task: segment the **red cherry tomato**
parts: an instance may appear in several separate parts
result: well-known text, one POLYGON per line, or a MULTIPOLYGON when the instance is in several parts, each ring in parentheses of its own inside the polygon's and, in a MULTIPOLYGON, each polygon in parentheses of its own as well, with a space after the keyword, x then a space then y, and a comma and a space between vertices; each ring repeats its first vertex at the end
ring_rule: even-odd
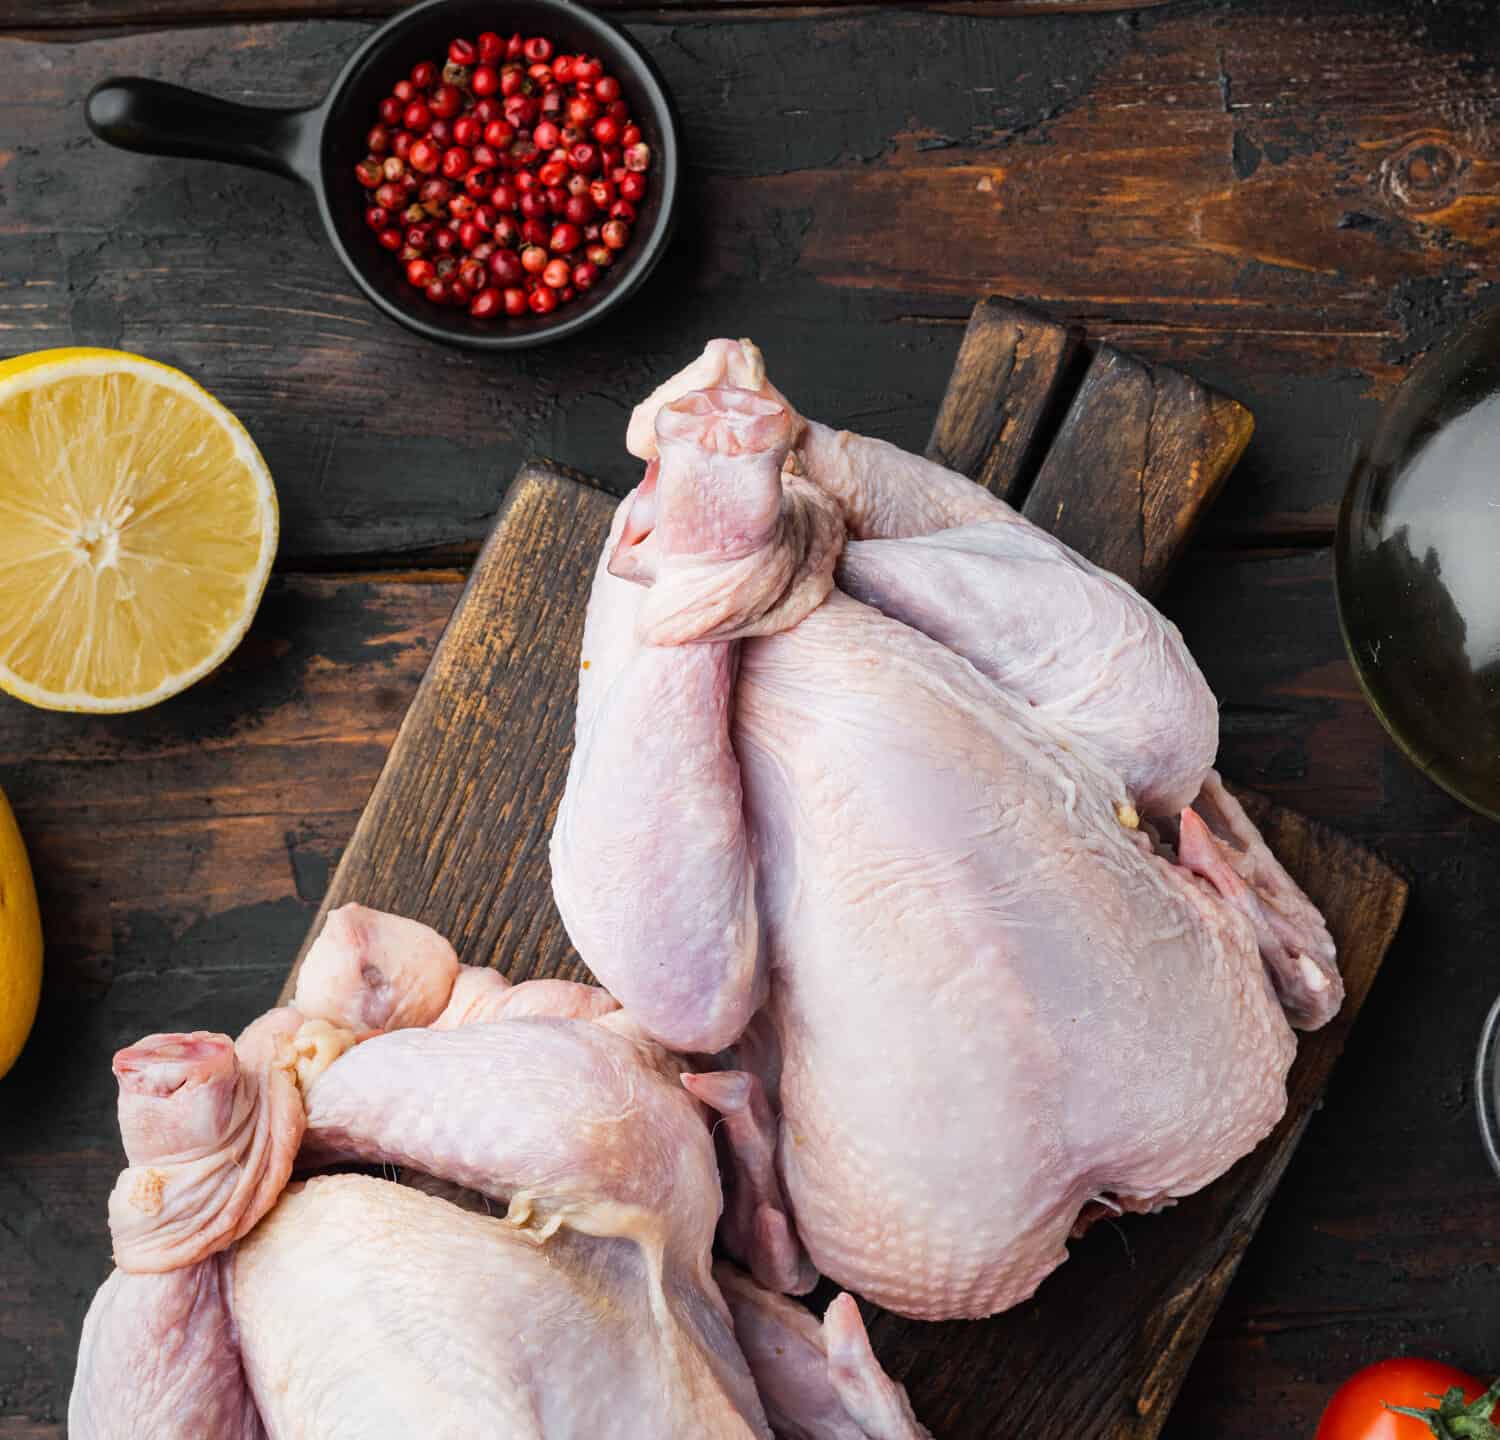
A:
MULTIPOLYGON (((1388 1406, 1399 1406, 1422 1411, 1437 1411, 1446 1392, 1461 1389, 1466 1406, 1485 1395, 1485 1384, 1470 1374, 1438 1362, 1400 1357, 1374 1364, 1356 1373, 1337 1390, 1318 1425, 1316 1440, 1429 1440, 1439 1432, 1425 1420, 1393 1412, 1388 1406)), ((1500 1414, 1500 1406, 1491 1415, 1500 1414)))

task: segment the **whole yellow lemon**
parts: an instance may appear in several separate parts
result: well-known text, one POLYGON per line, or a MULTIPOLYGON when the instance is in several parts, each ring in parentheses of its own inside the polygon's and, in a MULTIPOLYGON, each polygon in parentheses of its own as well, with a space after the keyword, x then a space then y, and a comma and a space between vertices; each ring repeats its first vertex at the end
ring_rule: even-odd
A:
POLYGON ((4 794, 0 790, 0 1078, 10 1070, 26 1042, 36 1014, 41 985, 43 943, 38 903, 31 869, 16 819, 4 794))

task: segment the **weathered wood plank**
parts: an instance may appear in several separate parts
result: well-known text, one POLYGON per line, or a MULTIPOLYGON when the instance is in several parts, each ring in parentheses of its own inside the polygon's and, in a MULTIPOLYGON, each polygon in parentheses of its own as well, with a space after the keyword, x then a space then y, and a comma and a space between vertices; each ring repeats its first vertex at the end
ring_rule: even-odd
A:
POLYGON ((926 453, 993 490, 1035 522, 1149 595, 1155 595, 1250 441, 1254 420, 1243 406, 1174 368, 1153 365, 1107 344, 1097 346, 1074 393, 1071 362, 1085 335, 998 296, 976 304, 926 453))
MULTIPOLYGON (((307 929, 461 587, 436 576, 415 585, 331 576, 275 582, 246 648, 214 679, 157 711, 110 720, 45 715, 0 697, 0 775, 36 857, 50 948, 42 1022, 19 1068, 0 1085, 0 1433, 4 1440, 59 1440, 82 1314, 108 1263, 103 1203, 120 1162, 107 1055, 159 1026, 237 1028, 266 1004, 307 929)), ((1223 701, 1223 765, 1258 790, 1383 849, 1421 880, 1415 912, 1399 937, 1319 1111, 1195 1365, 1166 1432, 1170 1440, 1306 1440, 1333 1385, 1354 1366, 1386 1354, 1428 1350, 1480 1371, 1493 1364, 1500 1303, 1489 1264, 1495 1185, 1476 1142, 1468 1070, 1500 945, 1500 830, 1467 814, 1397 757, 1359 697, 1337 636, 1327 552, 1199 553, 1180 566, 1164 598, 1223 701)), ((1084 1242, 1139 1253, 1153 1226, 1145 1218, 1084 1242)))
POLYGON ((1175 369, 1150 365, 1107 344, 1095 354, 1023 506, 1023 514, 1150 596, 1155 594, 1249 442, 1254 420, 1242 406, 1175 369))
POLYGON ((281 482, 287 562, 482 540, 505 480, 528 452, 563 454, 619 491, 634 479, 616 457, 628 402, 715 332, 755 334, 785 389, 807 413, 922 448, 975 293, 1021 295, 1150 361, 1176 365, 1248 405, 1260 428, 1210 524, 1220 537, 1327 535, 1353 443, 1413 352, 1485 300, 1500 192, 1491 85, 1500 34, 1477 0, 1412 10, 1399 1, 1203 3, 1133 15, 998 20, 927 12, 630 24, 672 85, 686 119, 692 177, 682 237, 656 281, 617 321, 559 348, 501 360, 443 353, 388 325, 355 296, 321 240, 312 202, 286 182, 216 166, 111 153, 85 136, 79 109, 88 86, 111 72, 153 73, 268 105, 313 100, 363 30, 352 22, 205 27, 60 44, 0 44, 5 246, 0 248, 0 340, 13 349, 76 341, 133 346, 186 366, 244 415, 281 482))
POLYGON ((1042 460, 1048 429, 1063 401, 1064 384, 1083 337, 1082 331, 998 296, 978 301, 971 316, 925 452, 927 457, 968 476, 1011 504, 1019 505, 1042 460))
MULTIPOLYGON (((232 0, 228 5, 216 6, 209 0, 0 0, 0 29, 39 35, 48 31, 117 25, 150 25, 263 20, 356 19, 387 16, 404 8, 403 0, 232 0)), ((732 18, 739 12, 837 12, 850 6, 867 4, 869 0, 649 0, 598 0, 594 8, 636 14, 672 16, 679 14, 732 18)), ((1022 17, 1046 15, 1076 16, 1152 9, 1170 0, 915 0, 916 5, 1000 17, 1022 17)))
MULTIPOLYGON (((538 975, 591 980, 563 933, 552 903, 547 845, 571 754, 576 676, 587 594, 613 501, 555 466, 535 463, 519 473, 403 725, 298 958, 297 965, 329 909, 353 900, 420 919, 446 935, 468 963, 493 963, 516 981, 538 975)), ((295 980, 295 965, 282 993, 288 996, 295 980)))

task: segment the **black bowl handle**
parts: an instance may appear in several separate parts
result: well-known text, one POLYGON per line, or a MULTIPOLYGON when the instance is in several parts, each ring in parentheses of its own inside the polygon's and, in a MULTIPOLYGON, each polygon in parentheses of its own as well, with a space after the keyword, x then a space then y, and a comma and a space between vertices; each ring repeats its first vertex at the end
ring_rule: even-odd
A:
POLYGON ((86 121, 95 135, 116 147, 146 153, 225 161, 315 183, 317 178, 317 147, 321 107, 297 110, 245 106, 171 84, 144 78, 112 78, 96 86, 86 100, 86 121))

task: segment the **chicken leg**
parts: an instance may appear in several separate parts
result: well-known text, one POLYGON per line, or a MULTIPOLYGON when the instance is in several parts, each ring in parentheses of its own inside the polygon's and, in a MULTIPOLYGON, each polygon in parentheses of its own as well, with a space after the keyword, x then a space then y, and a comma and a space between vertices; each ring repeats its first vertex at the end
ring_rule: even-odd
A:
POLYGON ((201 1034, 152 1036, 116 1056, 121 1134, 130 1164, 110 1201, 119 1265, 98 1292, 86 1316, 69 1413, 72 1440, 205 1440, 261 1440, 265 1433, 245 1380, 222 1267, 223 1251, 270 1209, 289 1173, 302 1126, 300 1101, 275 1078, 246 1068, 226 1036, 201 1034))
POLYGON ((885 1374, 875 1359, 856 1303, 846 1293, 833 1300, 821 1325, 806 1308, 764 1288, 727 1263, 715 1265, 715 1276, 733 1314, 736 1336, 747 1357, 778 1440, 933 1440, 928 1431, 917 1422, 904 1389, 885 1374))

